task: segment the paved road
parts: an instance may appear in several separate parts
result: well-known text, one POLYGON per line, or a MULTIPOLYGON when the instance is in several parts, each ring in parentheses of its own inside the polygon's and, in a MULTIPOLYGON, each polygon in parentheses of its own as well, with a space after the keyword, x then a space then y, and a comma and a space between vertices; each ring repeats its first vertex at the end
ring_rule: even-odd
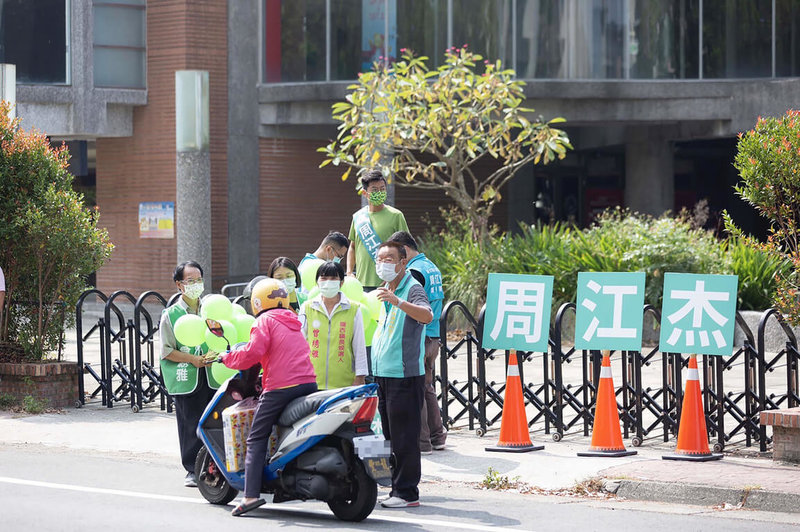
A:
POLYGON ((73 449, 24 444, 0 444, 0 508, 3 530, 32 532, 43 530, 76 531, 145 529, 149 531, 223 530, 235 525, 238 531, 279 529, 290 531, 316 529, 355 530, 427 530, 450 531, 555 530, 711 530, 749 531, 758 526, 772 531, 800 529, 800 516, 739 510, 728 511, 640 502, 547 496, 479 490, 462 483, 427 482, 422 485, 423 507, 406 510, 376 509, 365 523, 355 524, 339 522, 322 503, 287 503, 265 507, 237 520, 228 515, 231 507, 218 507, 206 503, 196 490, 181 487, 181 475, 171 458, 149 454, 94 451, 80 452, 73 449))

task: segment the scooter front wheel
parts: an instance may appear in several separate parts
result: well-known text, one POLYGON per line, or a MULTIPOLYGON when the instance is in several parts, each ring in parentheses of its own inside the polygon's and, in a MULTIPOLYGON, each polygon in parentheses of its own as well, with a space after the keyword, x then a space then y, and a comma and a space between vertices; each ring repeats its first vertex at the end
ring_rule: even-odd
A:
POLYGON ((374 508, 377 500, 377 484, 366 472, 360 460, 355 460, 353 471, 349 474, 350 490, 348 496, 328 501, 328 505, 336 517, 344 521, 360 522, 367 518, 374 508))
POLYGON ((229 484, 210 455, 206 447, 202 447, 196 458, 195 465, 195 474, 197 478, 197 485, 200 492, 207 501, 213 504, 225 505, 232 501, 237 495, 238 491, 229 484))

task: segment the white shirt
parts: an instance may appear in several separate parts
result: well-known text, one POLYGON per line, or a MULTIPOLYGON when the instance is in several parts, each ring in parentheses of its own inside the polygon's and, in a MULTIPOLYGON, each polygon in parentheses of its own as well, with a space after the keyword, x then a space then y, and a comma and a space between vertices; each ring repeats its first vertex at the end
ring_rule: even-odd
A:
MULTIPOLYGON (((355 376, 365 376, 369 374, 368 363, 366 354, 365 333, 361 309, 359 306, 354 316, 352 346, 355 362, 355 376)), ((322 301, 322 296, 320 295, 304 303, 313 306, 324 313, 330 320, 333 315, 340 306, 345 309, 350 308, 350 303, 347 297, 341 292, 339 292, 340 300, 329 313, 326 306, 322 301)), ((300 314, 299 318, 302 324, 302 332, 305 337, 307 333, 307 320, 305 314, 305 305, 300 308, 300 314)))
POLYGON ((0 292, 4 292, 6 291, 5 280, 2 268, 0 266, 0 292))

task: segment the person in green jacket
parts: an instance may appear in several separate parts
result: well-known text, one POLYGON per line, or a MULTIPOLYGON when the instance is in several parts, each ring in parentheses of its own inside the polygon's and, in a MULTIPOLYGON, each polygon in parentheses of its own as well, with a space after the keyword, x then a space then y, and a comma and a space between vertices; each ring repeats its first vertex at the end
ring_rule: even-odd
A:
POLYGON ((202 355, 207 352, 206 344, 193 348, 184 346, 175 338, 174 329, 175 322, 182 316, 188 314, 200 315, 200 297, 204 290, 202 266, 194 261, 186 261, 176 267, 172 276, 177 288, 182 295, 176 303, 163 311, 159 328, 162 347, 161 360, 161 374, 167 389, 174 401, 175 407, 182 464, 186 472, 184 483, 185 487, 196 487, 197 483, 194 471, 195 459, 202 445, 196 433, 200 418, 215 392, 209 384, 205 368, 209 364, 202 355))
POLYGON ((368 371, 364 332, 364 325, 361 306, 357 303, 348 299, 340 290, 345 276, 343 268, 339 263, 329 261, 320 265, 317 271, 316 280, 321 293, 301 306, 300 313, 300 320, 303 325, 303 332, 309 342, 311 361, 317 376, 318 389, 328 389, 363 384, 368 371))

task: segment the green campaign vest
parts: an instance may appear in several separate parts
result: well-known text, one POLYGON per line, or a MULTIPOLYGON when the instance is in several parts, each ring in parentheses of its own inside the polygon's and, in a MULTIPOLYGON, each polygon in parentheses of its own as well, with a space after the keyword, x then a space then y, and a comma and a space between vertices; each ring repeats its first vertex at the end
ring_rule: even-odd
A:
POLYGON ((322 389, 340 388, 352 385, 355 376, 354 365, 354 354, 352 350, 352 343, 354 331, 354 321, 359 304, 351 301, 349 309, 337 308, 329 321, 325 312, 313 307, 310 301, 305 305, 306 327, 306 335, 310 348, 310 358, 316 374, 318 387, 322 389))
MULTIPOLYGON (((172 395, 184 395, 193 393, 197 387, 199 370, 191 364, 183 362, 179 363, 164 359, 160 360, 161 375, 168 392, 172 395)), ((167 313, 171 325, 174 331, 175 322, 187 312, 179 305, 174 304, 163 311, 167 313)), ((205 343, 194 348, 182 345, 176 338, 177 350, 199 356, 208 352, 208 347, 205 343)), ((220 385, 207 370, 205 373, 210 387, 214 389, 218 389, 220 385)))

